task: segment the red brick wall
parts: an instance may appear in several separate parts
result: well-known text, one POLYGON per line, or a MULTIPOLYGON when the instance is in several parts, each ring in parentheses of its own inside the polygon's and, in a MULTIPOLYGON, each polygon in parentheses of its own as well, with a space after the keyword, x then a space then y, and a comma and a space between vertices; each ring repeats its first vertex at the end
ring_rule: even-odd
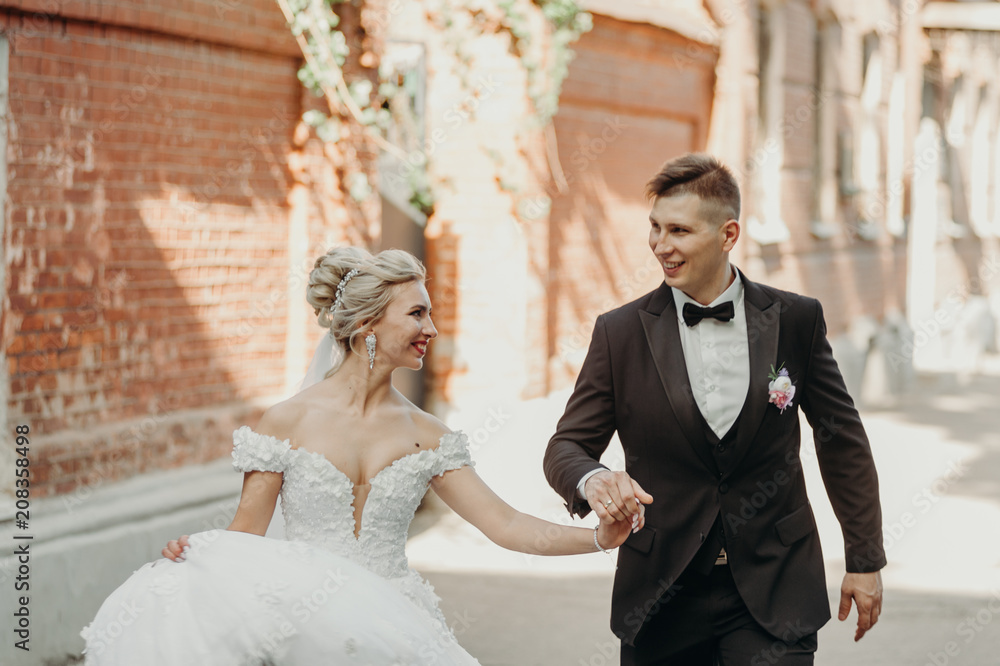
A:
POLYGON ((665 161, 691 150, 704 150, 712 101, 716 52, 662 28, 594 16, 594 28, 578 41, 555 121, 560 159, 568 186, 567 192, 553 196, 549 241, 548 315, 550 388, 559 388, 574 380, 589 343, 595 316, 636 298, 656 287, 663 277, 647 245, 649 205, 644 196, 644 185, 665 161))
POLYGON ((307 191, 302 204, 314 221, 308 232, 315 237, 324 226, 342 239, 357 220, 341 193, 335 164, 298 127, 305 93, 295 75, 301 59, 278 8, 270 1, 145 3, 121 1, 100 3, 22 2, 29 12, 54 11, 59 16, 0 9, 0 25, 10 41, 10 120, 8 128, 8 214, 4 250, 8 279, 2 335, 10 376, 9 422, 31 424, 34 435, 34 494, 62 493, 93 482, 95 464, 101 481, 217 457, 230 449, 228 427, 252 416, 254 399, 280 394, 285 385, 288 283, 297 274, 288 257, 290 194, 296 183, 307 191))
POLYGON ((455 367, 454 356, 447 348, 442 351, 441 341, 445 341, 445 346, 451 347, 458 333, 458 321, 457 312, 460 305, 460 296, 457 254, 458 239, 451 231, 449 224, 442 224, 438 233, 427 237, 427 249, 429 280, 427 285, 434 311, 433 317, 438 333, 437 341, 429 347, 429 353, 426 363, 432 370, 429 379, 429 393, 440 401, 449 400, 449 382, 460 369, 455 367))
POLYGON ((137 31, 170 35, 182 41, 199 41, 300 58, 300 52, 286 26, 284 18, 276 3, 266 0, 177 0, 167 3, 156 0, 102 0, 98 2, 83 0, 4 0, 0 5, 18 11, 21 18, 20 29, 22 38, 30 38, 36 25, 41 32, 46 21, 46 16, 57 16, 64 20, 95 23, 105 26, 123 26, 137 31))

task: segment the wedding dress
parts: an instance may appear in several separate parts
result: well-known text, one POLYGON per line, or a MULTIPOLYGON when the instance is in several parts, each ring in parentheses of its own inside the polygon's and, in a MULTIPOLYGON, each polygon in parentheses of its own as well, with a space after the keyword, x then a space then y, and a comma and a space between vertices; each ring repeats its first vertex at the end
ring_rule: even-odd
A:
POLYGON ((290 447, 289 441, 262 435, 245 426, 234 431, 233 465, 237 470, 283 472, 280 500, 285 521, 285 541, 240 532, 213 530, 192 535, 185 562, 159 559, 140 568, 104 601, 93 622, 82 631, 86 666, 195 664, 210 666, 246 666, 352 664, 368 666, 478 665, 458 643, 439 608, 433 588, 409 566, 404 550, 408 527, 432 477, 472 463, 464 433, 444 434, 438 447, 403 456, 376 474, 361 512, 360 529, 355 530, 353 482, 320 454, 290 447))

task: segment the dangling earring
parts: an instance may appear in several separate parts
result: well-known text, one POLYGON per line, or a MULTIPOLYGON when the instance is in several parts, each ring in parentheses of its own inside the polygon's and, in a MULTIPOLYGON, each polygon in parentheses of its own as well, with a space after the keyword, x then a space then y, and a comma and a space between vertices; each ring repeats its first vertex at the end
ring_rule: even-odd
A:
POLYGON ((370 364, 370 369, 373 369, 376 352, 376 345, 377 341, 374 332, 370 332, 365 338, 365 342, 368 352, 370 364))

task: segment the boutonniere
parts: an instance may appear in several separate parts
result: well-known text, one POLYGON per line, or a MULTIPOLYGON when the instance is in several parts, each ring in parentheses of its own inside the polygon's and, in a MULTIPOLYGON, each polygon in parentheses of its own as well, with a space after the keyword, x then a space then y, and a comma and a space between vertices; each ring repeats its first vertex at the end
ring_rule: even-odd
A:
POLYGON ((771 370, 769 374, 770 382, 768 387, 769 397, 769 402, 774 404, 783 412, 785 408, 791 406, 796 389, 795 385, 790 381, 788 370, 784 369, 782 363, 777 370, 771 364, 771 370))

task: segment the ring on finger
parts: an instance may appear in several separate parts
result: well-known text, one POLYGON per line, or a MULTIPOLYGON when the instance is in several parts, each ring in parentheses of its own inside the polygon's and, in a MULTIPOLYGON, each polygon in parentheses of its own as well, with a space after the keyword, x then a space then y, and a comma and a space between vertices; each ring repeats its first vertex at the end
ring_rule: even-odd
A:
POLYGON ((613 502, 613 500, 612 499, 608 499, 607 501, 603 503, 604 508, 607 509, 613 502))

